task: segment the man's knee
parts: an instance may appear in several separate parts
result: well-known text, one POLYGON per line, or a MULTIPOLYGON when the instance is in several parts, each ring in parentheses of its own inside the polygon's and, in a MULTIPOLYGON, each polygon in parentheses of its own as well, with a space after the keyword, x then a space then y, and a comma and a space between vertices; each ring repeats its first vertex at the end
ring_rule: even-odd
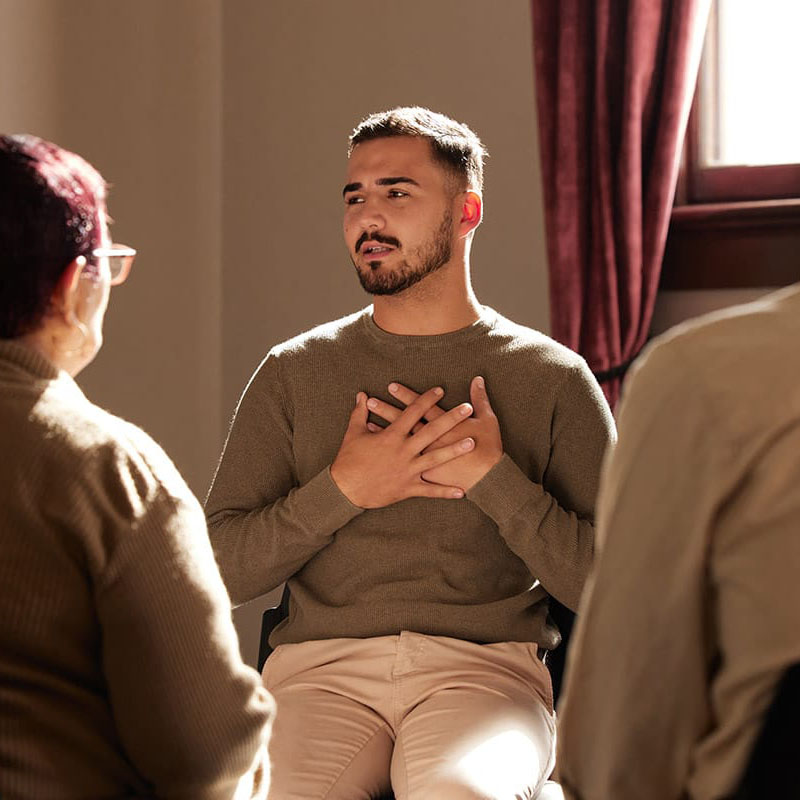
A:
MULTIPOLYGON (((494 800, 494 795, 488 794, 466 781, 457 777, 453 776, 436 779, 426 788, 426 796, 430 798, 437 798, 437 800, 494 800)), ((422 796, 418 798, 410 794, 408 800, 423 800, 422 796)))
MULTIPOLYGON (((406 800, 429 800, 434 797, 438 800, 505 800, 510 796, 507 789, 499 787, 495 790, 488 786, 479 786, 459 776, 443 776, 434 780, 426 786, 424 793, 417 796, 410 794, 406 800)), ((533 788, 529 787, 518 791, 512 795, 520 800, 534 800, 539 797, 533 788)))

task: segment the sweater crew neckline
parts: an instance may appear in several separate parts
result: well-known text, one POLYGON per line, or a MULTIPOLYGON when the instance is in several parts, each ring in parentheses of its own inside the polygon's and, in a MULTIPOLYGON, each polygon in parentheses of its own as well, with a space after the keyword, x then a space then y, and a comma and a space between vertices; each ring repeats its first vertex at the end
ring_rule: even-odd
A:
POLYGON ((4 361, 24 370, 35 377, 43 379, 54 379, 59 377, 61 371, 43 355, 29 347, 18 343, 12 340, 0 340, 0 360, 4 361))
POLYGON ((374 320, 372 306, 368 306, 362 313, 362 326, 369 339, 384 348, 402 349, 410 347, 423 348, 439 347, 443 345, 457 345, 471 341, 491 330, 495 326, 497 319, 497 312, 487 306, 481 306, 481 312, 479 318, 468 326, 446 333, 425 335, 401 334, 396 334, 388 332, 379 327, 374 320))

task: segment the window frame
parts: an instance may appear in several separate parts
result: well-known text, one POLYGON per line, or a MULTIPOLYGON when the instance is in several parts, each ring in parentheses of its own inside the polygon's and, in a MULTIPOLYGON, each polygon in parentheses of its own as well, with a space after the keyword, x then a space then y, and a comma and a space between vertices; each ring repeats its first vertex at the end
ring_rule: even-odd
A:
MULTIPOLYGON (((769 287, 786 285, 800 280, 800 164, 783 165, 708 167, 700 163, 700 121, 702 94, 696 90, 689 117, 661 274, 660 289, 704 289, 769 287)), ((703 58, 712 60, 711 75, 718 31, 717 6, 714 0, 711 8, 703 58)))

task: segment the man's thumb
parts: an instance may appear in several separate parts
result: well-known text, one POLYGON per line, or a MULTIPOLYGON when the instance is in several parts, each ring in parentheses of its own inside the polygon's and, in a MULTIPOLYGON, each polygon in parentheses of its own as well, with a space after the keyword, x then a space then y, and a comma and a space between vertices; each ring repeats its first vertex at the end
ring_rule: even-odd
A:
POLYGON ((353 434, 367 431, 368 410, 366 404, 366 395, 362 392, 358 392, 356 396, 356 404, 351 413, 347 431, 348 434, 353 434))
POLYGON ((470 400, 475 410, 475 416, 485 416, 493 413, 488 397, 483 377, 477 376, 472 381, 470 387, 470 400))

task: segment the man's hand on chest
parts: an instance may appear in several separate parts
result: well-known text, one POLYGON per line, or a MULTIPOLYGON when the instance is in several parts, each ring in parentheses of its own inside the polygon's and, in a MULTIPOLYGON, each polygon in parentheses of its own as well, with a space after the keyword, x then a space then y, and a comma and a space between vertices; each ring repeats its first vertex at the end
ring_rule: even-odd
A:
MULTIPOLYGON (((422 452, 427 453, 451 446, 469 436, 476 443, 473 449, 453 459, 424 471, 421 477, 426 481, 436 484, 459 487, 466 492, 487 474, 492 467, 499 462, 504 453, 498 420, 491 406, 483 378, 475 377, 470 386, 470 399, 475 413, 441 435, 422 452)), ((370 398, 367 403, 368 410, 391 424, 398 420, 405 411, 377 398, 370 398)), ((407 409, 422 396, 400 384, 394 383, 389 385, 389 392, 407 409)), ((421 420, 414 426, 413 433, 418 432, 447 413, 439 405, 433 405, 424 414, 421 420)), ((370 422, 367 427, 374 435, 383 430, 370 422)))
POLYGON ((367 395, 359 392, 340 448, 331 466, 331 476, 339 489, 353 504, 363 508, 380 508, 411 497, 432 497, 446 499, 460 499, 465 492, 456 484, 448 485, 423 479, 424 474, 460 457, 474 448, 476 442, 466 434, 453 437, 444 442, 440 439, 460 425, 474 410, 468 403, 463 403, 447 412, 439 409, 435 419, 423 425, 418 424, 444 394, 440 388, 434 388, 417 397, 403 410, 396 409, 396 416, 384 430, 368 423, 367 395))

